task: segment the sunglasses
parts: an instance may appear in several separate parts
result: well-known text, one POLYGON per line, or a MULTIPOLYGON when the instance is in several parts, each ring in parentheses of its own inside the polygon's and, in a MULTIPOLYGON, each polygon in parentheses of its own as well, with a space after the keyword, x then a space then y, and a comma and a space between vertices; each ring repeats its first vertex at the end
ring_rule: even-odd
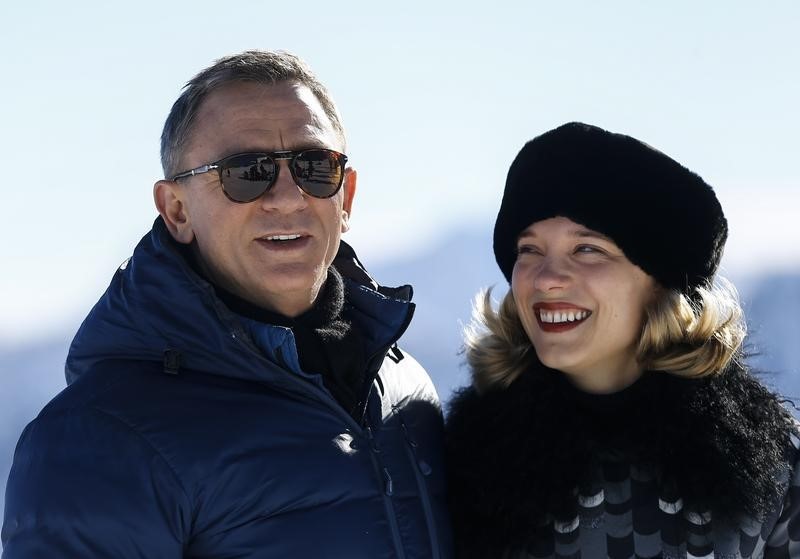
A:
POLYGON ((295 183, 307 194, 316 198, 328 198, 334 196, 341 188, 347 156, 334 150, 316 148, 296 151, 280 151, 269 153, 243 153, 231 155, 219 160, 175 175, 168 180, 172 181, 217 170, 224 194, 232 201, 238 203, 246 203, 258 199, 274 185, 278 176, 278 160, 289 160, 288 167, 295 183))

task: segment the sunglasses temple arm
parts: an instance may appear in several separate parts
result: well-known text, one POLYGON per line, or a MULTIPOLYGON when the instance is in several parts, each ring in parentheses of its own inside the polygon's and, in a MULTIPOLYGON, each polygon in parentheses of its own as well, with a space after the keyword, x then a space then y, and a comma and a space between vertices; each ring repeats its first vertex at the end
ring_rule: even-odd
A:
POLYGON ((183 178, 205 173, 218 168, 218 165, 214 164, 209 164, 193 169, 192 169, 174 176, 170 180, 174 181, 183 178))

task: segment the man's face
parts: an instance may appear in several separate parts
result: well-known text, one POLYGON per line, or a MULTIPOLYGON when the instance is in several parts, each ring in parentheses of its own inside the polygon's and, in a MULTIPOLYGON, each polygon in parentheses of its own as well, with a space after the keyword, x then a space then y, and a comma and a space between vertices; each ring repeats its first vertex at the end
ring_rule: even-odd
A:
MULTIPOLYGON (((213 283, 258 306, 289 316, 295 316, 310 308, 327 276, 327 270, 338 250, 341 234, 349 229, 348 220, 355 191, 356 175, 352 169, 347 168, 342 189, 331 198, 321 199, 308 196, 292 180, 287 161, 281 160, 276 183, 256 201, 242 204, 230 201, 223 192, 218 173, 214 171, 178 181, 159 181, 155 188, 156 203, 170 231, 179 243, 192 243, 205 273, 213 283), (297 240, 268 240, 279 235, 301 235, 297 240)), ((342 142, 314 94, 305 86, 292 82, 270 85, 236 82, 224 86, 210 94, 200 107, 190 139, 180 158, 180 170, 192 168, 241 152, 269 152, 307 148, 326 148, 343 152, 342 142)))

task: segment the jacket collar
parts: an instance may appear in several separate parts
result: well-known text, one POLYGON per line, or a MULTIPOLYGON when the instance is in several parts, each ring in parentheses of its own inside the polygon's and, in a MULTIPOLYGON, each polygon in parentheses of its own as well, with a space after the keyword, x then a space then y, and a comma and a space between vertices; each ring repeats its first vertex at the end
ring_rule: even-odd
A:
MULTIPOLYGON (((286 368, 300 374, 293 334, 288 328, 255 322, 235 314, 217 298, 212 285, 195 273, 159 217, 134 250, 133 256, 116 271, 108 288, 83 322, 71 345, 66 364, 67 383, 72 383, 84 372, 99 362, 114 359, 162 361, 167 350, 178 351, 181 356, 181 366, 198 371, 248 380, 283 383, 286 368)), ((393 289, 380 287, 368 274, 350 246, 342 242, 335 263, 345 281, 346 303, 353 319, 365 332, 366 354, 370 355, 388 347, 399 337, 407 326, 414 309, 410 286, 393 289)))

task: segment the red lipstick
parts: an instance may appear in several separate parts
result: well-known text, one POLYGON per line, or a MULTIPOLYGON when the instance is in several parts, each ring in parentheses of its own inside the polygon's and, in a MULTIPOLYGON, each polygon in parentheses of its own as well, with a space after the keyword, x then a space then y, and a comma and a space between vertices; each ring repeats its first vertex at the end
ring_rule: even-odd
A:
POLYGON ((580 307, 570 303, 560 302, 551 302, 543 303, 536 303, 533 307, 537 322, 542 331, 550 333, 558 333, 568 331, 576 328, 588 319, 592 312, 587 309, 580 307))

